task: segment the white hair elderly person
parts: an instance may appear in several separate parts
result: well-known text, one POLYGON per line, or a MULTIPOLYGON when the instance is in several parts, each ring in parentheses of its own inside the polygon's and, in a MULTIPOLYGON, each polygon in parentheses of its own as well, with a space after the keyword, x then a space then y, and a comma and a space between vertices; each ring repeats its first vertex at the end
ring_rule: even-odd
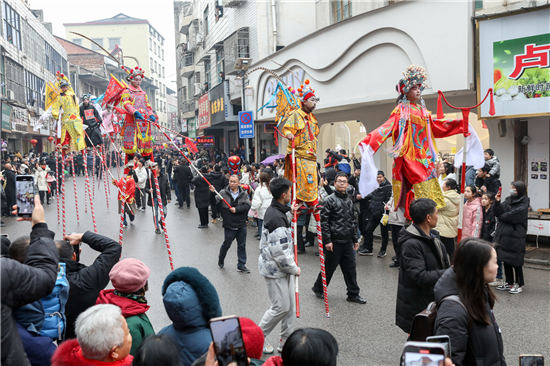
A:
POLYGON ((129 332, 125 319, 122 315, 120 308, 114 305, 106 304, 101 304, 89 308, 78 316, 75 327, 77 339, 71 339, 61 344, 52 358, 52 366, 97 366, 101 365, 124 366, 131 366, 134 358, 129 354, 132 343, 132 338, 129 332))

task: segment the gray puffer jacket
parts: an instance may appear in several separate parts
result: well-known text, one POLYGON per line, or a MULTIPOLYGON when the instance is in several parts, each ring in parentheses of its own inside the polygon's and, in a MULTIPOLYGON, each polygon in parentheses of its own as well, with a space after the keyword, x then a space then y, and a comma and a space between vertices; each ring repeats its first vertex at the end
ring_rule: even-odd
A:
POLYGON ((293 246, 289 220, 286 214, 290 208, 274 200, 267 209, 264 218, 264 224, 260 244, 260 253, 258 265, 260 274, 268 278, 282 278, 288 275, 296 275, 298 272, 298 267, 295 262, 294 257, 294 250, 293 246))

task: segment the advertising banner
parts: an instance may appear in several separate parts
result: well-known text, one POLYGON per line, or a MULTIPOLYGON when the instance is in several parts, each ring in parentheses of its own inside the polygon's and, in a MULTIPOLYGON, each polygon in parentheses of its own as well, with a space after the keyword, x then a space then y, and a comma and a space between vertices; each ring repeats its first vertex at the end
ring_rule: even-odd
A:
POLYGON ((191 118, 187 120, 188 131, 188 135, 190 138, 194 138, 197 136, 196 133, 196 120, 195 118, 191 118))
POLYGON ((226 105, 224 95, 224 83, 220 83, 209 91, 209 92, 211 123, 213 125, 224 122, 225 118, 226 105))
POLYGON ((550 113, 550 34, 549 30, 550 9, 545 9, 538 11, 481 21, 479 23, 479 46, 480 80, 478 95, 483 96, 488 88, 494 88, 496 116, 488 116, 489 103, 483 103, 481 110, 481 118, 502 118, 535 116, 550 113))
POLYGON ((196 130, 201 130, 207 128, 211 126, 210 114, 209 97, 208 93, 203 95, 199 98, 198 115, 198 120, 196 126, 196 130))
POLYGON ((214 147, 215 143, 215 137, 213 136, 202 136, 196 138, 195 142, 197 146, 206 148, 213 147, 214 147))

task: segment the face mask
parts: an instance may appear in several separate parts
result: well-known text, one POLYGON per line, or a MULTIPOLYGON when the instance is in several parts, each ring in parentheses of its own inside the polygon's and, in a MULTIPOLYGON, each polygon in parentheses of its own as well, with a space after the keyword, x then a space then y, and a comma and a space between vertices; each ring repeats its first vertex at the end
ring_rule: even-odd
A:
POLYGON ((510 189, 510 194, 513 195, 517 195, 517 193, 516 189, 510 189))

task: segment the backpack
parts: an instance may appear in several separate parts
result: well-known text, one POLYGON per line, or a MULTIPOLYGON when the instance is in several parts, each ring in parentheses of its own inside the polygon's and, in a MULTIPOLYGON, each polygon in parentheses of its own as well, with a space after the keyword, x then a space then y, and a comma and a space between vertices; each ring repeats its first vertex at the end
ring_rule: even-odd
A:
POLYGON ((63 339, 66 324, 65 309, 69 294, 69 284, 66 273, 66 264, 61 262, 60 261, 57 276, 54 288, 50 294, 40 300, 44 310, 44 322, 40 331, 40 335, 49 337, 53 339, 63 339))
POLYGON ((438 302, 430 302, 426 308, 421 312, 415 315, 413 321, 409 338, 409 341, 425 342, 427 337, 434 335, 434 327, 438 309, 442 302, 448 300, 453 301, 458 303, 467 311, 465 306, 460 299, 458 295, 451 295, 445 297, 438 302))

